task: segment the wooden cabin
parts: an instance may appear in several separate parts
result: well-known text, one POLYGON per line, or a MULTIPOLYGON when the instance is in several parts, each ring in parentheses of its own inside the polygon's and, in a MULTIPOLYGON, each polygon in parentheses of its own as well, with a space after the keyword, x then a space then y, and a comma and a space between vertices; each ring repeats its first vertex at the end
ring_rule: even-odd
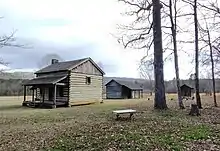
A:
POLYGON ((106 86, 106 98, 109 99, 124 99, 139 98, 143 98, 143 89, 139 84, 129 81, 116 80, 112 79, 112 80, 108 82, 105 86, 106 86))
POLYGON ((184 83, 181 87, 180 85, 181 92, 181 96, 184 97, 191 97, 193 92, 193 88, 185 84, 184 83))
POLYGON ((85 104, 97 102, 102 102, 102 95, 103 79, 104 71, 90 58, 82 58, 84 59, 72 60, 74 61, 59 62, 58 60, 52 59, 52 64, 36 72, 36 78, 30 80, 24 83, 23 82, 24 90, 24 98, 23 105, 30 106, 48 106, 54 108, 57 106, 68 106, 81 104, 85 104), (32 100, 26 100, 26 90, 28 86, 32 91, 32 100))

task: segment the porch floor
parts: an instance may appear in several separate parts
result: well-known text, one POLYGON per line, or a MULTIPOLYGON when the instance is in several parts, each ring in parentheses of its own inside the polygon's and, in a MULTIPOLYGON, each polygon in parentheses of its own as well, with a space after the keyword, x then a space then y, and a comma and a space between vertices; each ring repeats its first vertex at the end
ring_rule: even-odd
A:
MULTIPOLYGON (((54 106, 54 102, 52 101, 46 101, 42 102, 38 101, 32 102, 34 101, 25 101, 21 104, 24 106, 36 108, 53 108, 54 106)), ((68 105, 68 103, 66 102, 61 102, 57 101, 56 103, 56 107, 67 107, 68 105)))

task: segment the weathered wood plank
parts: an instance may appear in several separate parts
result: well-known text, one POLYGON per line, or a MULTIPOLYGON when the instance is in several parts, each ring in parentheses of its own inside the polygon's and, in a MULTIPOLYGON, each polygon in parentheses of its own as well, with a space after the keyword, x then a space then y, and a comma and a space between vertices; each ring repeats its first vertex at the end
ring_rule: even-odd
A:
POLYGON ((84 63, 80 65, 73 69, 73 72, 80 73, 90 74, 97 75, 102 75, 102 73, 93 65, 91 61, 87 60, 89 61, 87 61, 84 63))
POLYGON ((81 102, 93 102, 102 101, 102 88, 103 78, 102 76, 89 74, 77 73, 74 70, 72 73, 71 71, 70 81, 70 85, 69 89, 70 89, 69 93, 71 105, 72 103, 81 102), (86 78, 87 76, 91 77, 91 84, 86 84, 86 78))
POLYGON ((117 99, 122 98, 122 86, 114 81, 110 82, 112 83, 108 83, 110 84, 106 86, 106 98, 109 99, 109 98, 113 99, 117 99))

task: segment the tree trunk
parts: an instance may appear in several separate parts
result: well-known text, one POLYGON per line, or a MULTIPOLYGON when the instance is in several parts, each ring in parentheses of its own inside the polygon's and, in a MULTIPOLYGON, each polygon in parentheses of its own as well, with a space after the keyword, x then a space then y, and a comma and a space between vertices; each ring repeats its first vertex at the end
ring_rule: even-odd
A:
POLYGON ((200 116, 201 115, 199 111, 198 105, 194 104, 191 104, 191 109, 189 115, 195 116, 194 115, 200 116))
POLYGON ((164 76, 163 62, 163 58, 162 41, 161 22, 161 16, 160 11, 161 7, 160 0, 154 0, 153 3, 153 26, 154 44, 154 67, 155 85, 155 100, 154 105, 155 109, 167 109, 167 107, 165 95, 164 76))
POLYGON ((194 0, 194 16, 195 32, 195 86, 196 100, 197 104, 200 109, 202 108, 201 100, 199 92, 199 53, 198 38, 198 26, 197 11, 197 0, 194 0))
POLYGON ((213 90, 213 94, 214 106, 217 107, 216 94, 215 83, 215 79, 214 66, 213 53, 211 41, 211 38, 209 30, 207 28, 208 35, 208 39, 210 50, 210 55, 212 72, 212 80, 213 90))
POLYGON ((171 25, 171 29, 173 42, 174 62, 175 66, 176 82, 177 89, 178 99, 180 109, 184 109, 184 106, 182 100, 181 93, 180 84, 179 71, 178 58, 177 45, 176 34, 177 36, 176 27, 177 26, 176 19, 176 13, 177 15, 176 8, 176 2, 175 0, 174 8, 175 12, 174 12, 175 17, 173 20, 172 4, 172 0, 169 0, 170 17, 171 25), (174 24, 174 20, 175 18, 175 22, 174 24))

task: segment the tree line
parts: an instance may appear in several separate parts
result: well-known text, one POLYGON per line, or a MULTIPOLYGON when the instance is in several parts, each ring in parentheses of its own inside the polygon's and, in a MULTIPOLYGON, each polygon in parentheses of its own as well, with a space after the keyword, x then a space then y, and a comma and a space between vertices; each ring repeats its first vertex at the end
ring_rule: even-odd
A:
MULTIPOLYGON (((19 79, 0 79, 0 96, 22 96, 24 93, 24 87, 23 89, 22 83, 26 81, 27 80, 19 79)), ((31 95, 31 92, 28 88, 27 93, 27 95, 31 95)))
MULTIPOLYGON (((22 84, 22 83, 26 81, 27 80, 21 79, 0 79, 0 86, 1 84, 0 91, 0 96, 22 96, 24 91, 22 84)), ((207 93, 212 92, 212 84, 211 86, 212 80, 210 79, 200 79, 200 92, 203 93, 207 93)), ((176 80, 174 79, 175 80, 165 81, 165 92, 168 93, 177 93, 176 80)), ((137 82, 143 84, 143 87, 146 92, 150 92, 152 89, 152 82, 155 82, 153 81, 145 80, 145 82, 144 83, 142 79, 142 82, 137 82)), ((195 84, 190 80, 180 80, 180 84, 186 84, 190 86, 192 86, 195 84)), ((216 92, 219 93, 220 93, 220 79, 217 79, 216 82, 216 92)), ((31 90, 27 89, 27 95, 31 95, 31 90)))

